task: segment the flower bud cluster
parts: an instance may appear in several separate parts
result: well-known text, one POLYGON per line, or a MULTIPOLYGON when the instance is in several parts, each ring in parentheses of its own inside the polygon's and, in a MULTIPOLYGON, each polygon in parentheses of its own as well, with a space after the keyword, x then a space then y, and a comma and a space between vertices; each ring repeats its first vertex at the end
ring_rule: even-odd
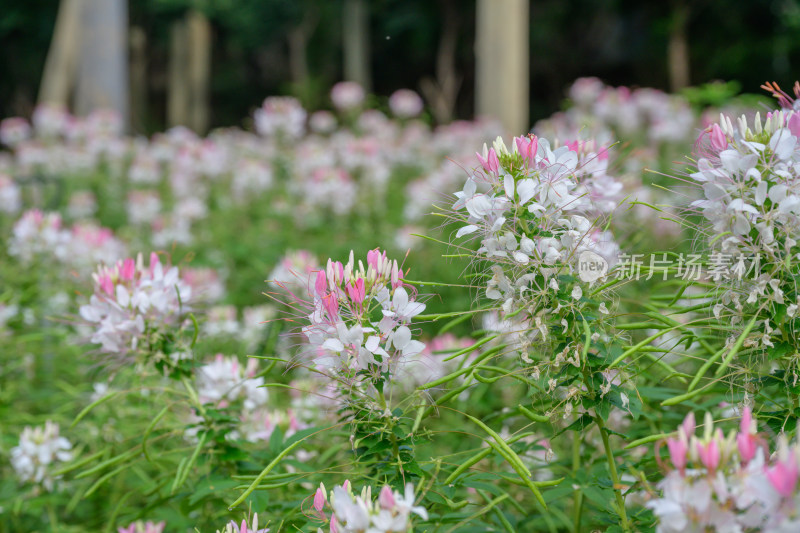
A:
POLYGON ((792 328, 791 322, 797 315, 800 302, 795 289, 794 274, 800 246, 796 238, 800 227, 800 112, 781 110, 767 113, 764 122, 758 113, 751 123, 743 116, 734 122, 723 114, 718 122, 706 129, 699 139, 700 155, 696 172, 690 175, 702 188, 703 198, 692 203, 692 207, 699 209, 709 226, 710 246, 719 259, 710 277, 725 291, 721 301, 714 309, 715 316, 731 317, 731 323, 737 324, 757 306, 763 313, 757 313, 758 322, 745 346, 774 347, 773 340, 781 338, 792 328))
MULTIPOLYGON (((618 206, 621 184, 607 174, 607 153, 590 142, 575 142, 553 149, 547 140, 531 135, 515 138, 510 149, 498 138, 493 147, 477 154, 480 166, 467 181, 462 191, 456 193, 455 218, 463 223, 456 236, 477 235, 480 242, 477 255, 490 265, 485 294, 488 299, 497 301, 504 314, 513 316, 523 350, 532 342, 549 342, 550 327, 566 328, 576 313, 589 305, 589 289, 605 280, 618 255, 619 248, 608 231, 603 230, 597 220, 618 206)), ((609 313, 603 302, 599 312, 609 313)))
POLYGON ((692 531, 793 531, 800 528, 800 492, 798 486, 800 447, 797 443, 790 446, 785 437, 781 436, 777 453, 770 456, 766 441, 757 433, 757 423, 749 408, 744 408, 738 432, 732 431, 726 437, 720 428, 715 428, 710 415, 706 414, 702 436, 695 435, 695 415, 689 414, 678 429, 677 435, 666 439, 671 465, 666 475, 657 485, 662 492, 659 498, 647 503, 659 520, 657 531, 666 533, 692 531))
POLYGON ((395 259, 390 261, 385 253, 377 249, 367 252, 366 265, 360 260, 356 264, 352 251, 347 265, 329 259, 325 270, 320 270, 310 275, 308 293, 311 299, 302 303, 313 311, 308 316, 308 323, 302 331, 311 346, 316 366, 324 371, 351 377, 361 371, 368 371, 376 376, 393 370, 400 361, 420 353, 426 345, 414 339, 408 324, 425 309, 425 304, 416 301, 416 293, 403 284, 404 273, 395 259))
POLYGON ((109 267, 101 265, 93 276, 94 282, 94 292, 88 303, 80 308, 80 316, 95 327, 91 337, 91 343, 100 344, 103 352, 122 356, 136 349, 139 342, 147 332, 179 324, 182 313, 191 298, 191 288, 180 279, 178 267, 162 265, 157 254, 151 253, 149 267, 145 267, 141 253, 136 259, 126 258, 109 267))
POLYGON ((427 510, 423 507, 414 505, 414 488, 412 484, 406 484, 404 493, 393 491, 388 485, 382 488, 376 500, 372 500, 372 487, 365 486, 359 495, 354 494, 349 480, 342 485, 336 486, 328 495, 322 483, 313 496, 313 509, 316 516, 328 524, 330 533, 358 533, 366 531, 377 533, 404 533, 412 530, 411 514, 415 514, 424 520, 428 519, 427 510))

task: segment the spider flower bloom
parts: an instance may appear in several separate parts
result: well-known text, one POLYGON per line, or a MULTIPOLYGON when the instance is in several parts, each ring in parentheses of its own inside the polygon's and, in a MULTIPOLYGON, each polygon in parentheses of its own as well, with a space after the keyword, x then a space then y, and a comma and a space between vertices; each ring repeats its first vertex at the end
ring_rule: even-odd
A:
POLYGON ((66 258, 68 251, 68 246, 70 238, 69 232, 63 229, 60 215, 56 213, 44 213, 38 210, 31 210, 25 212, 19 220, 14 225, 9 243, 9 254, 18 258, 24 263, 28 263, 38 256, 49 255, 61 260, 66 258))
POLYGON ((342 111, 347 111, 355 109, 361 106, 365 98, 365 92, 362 86, 356 82, 348 81, 336 83, 331 90, 330 96, 333 103, 336 108, 342 111))
POLYGON ((317 366, 327 371, 353 377, 356 372, 367 370, 374 376, 394 369, 399 362, 420 353, 424 348, 424 344, 414 339, 409 326, 413 318, 423 312, 426 305, 416 301, 416 293, 403 284, 404 273, 396 261, 388 259, 386 253, 375 249, 367 253, 366 266, 362 260, 356 262, 352 251, 346 265, 329 259, 325 269, 310 274, 307 283, 309 299, 298 303, 314 311, 307 316, 309 324, 302 329, 311 347, 310 352, 317 366))
POLYGON ((267 137, 285 137, 289 139, 296 139, 302 137, 305 132, 305 125, 307 113, 298 100, 290 97, 267 97, 263 103, 261 108, 257 109, 254 115, 255 127, 258 134, 267 137))
MULTIPOLYGON (((485 296, 497 301, 504 314, 514 314, 520 339, 517 348, 527 348, 533 343, 549 342, 547 336, 555 327, 562 331, 570 323, 573 310, 589 305, 583 297, 595 283, 602 282, 616 262, 619 249, 610 234, 593 221, 615 209, 620 199, 621 183, 607 175, 607 154, 592 142, 575 142, 553 149, 547 139, 532 135, 514 139, 509 149, 500 137, 489 147, 476 154, 480 165, 466 181, 462 190, 455 193, 456 200, 452 207, 452 219, 463 223, 455 238, 471 236, 479 241, 478 256, 488 267, 485 296), (582 265, 590 260, 597 268, 584 272, 582 265)), ((608 314, 604 305, 599 312, 608 314)))
POLYGON ((257 514, 254 514, 249 525, 247 519, 243 519, 239 525, 235 521, 231 521, 221 530, 217 530, 217 533, 269 533, 269 528, 258 529, 258 518, 257 514))
MULTIPOLYGON (((722 296, 714 309, 715 317, 728 316, 731 324, 742 324, 755 314, 756 323, 744 345, 766 349, 774 347, 775 339, 782 339, 782 332, 792 330, 800 300, 786 296, 796 294, 792 262, 800 250, 797 235, 800 230, 800 139, 800 111, 781 110, 767 113, 764 121, 758 112, 752 122, 743 117, 735 121, 721 114, 719 123, 711 126, 708 143, 701 138, 696 171, 689 176, 699 185, 702 198, 692 203, 691 208, 701 211, 707 226, 702 231, 722 238, 709 238, 710 257, 729 257, 727 266, 709 268, 709 276, 720 288, 722 296)), ((795 351, 800 345, 791 339, 795 351)))
POLYGON ((53 490, 55 478, 52 473, 56 463, 72 460, 71 445, 67 439, 59 435, 59 425, 47 420, 44 426, 32 428, 26 426, 20 436, 19 445, 11 449, 11 464, 21 481, 40 484, 48 491, 53 490))
POLYGON ((662 492, 647 504, 658 519, 657 532, 701 531, 788 531, 796 528, 797 511, 800 507, 800 494, 797 490, 799 446, 790 446, 784 437, 780 440, 778 453, 771 459, 756 435, 757 425, 749 408, 744 408, 739 432, 724 436, 721 430, 715 428, 710 416, 706 415, 703 437, 694 436, 693 416, 690 424, 685 423, 677 430, 678 436, 667 440, 673 465, 676 469, 667 471, 665 476, 655 485, 662 492))
POLYGON ((118 533, 162 533, 166 525, 165 520, 157 523, 150 521, 144 522, 140 520, 130 524, 126 527, 118 527, 118 533))
POLYGON ((149 332, 179 324, 186 306, 191 300, 191 288, 180 279, 178 267, 163 265, 156 254, 152 252, 149 267, 145 267, 141 253, 135 261, 131 258, 119 261, 111 267, 100 266, 94 276, 94 292, 88 304, 80 308, 80 316, 88 322, 94 324, 95 330, 90 338, 92 343, 100 344, 103 352, 123 356, 136 349, 139 341, 149 332))
POLYGON ((424 104, 421 97, 414 91, 407 89, 401 89, 394 92, 389 99, 389 106, 393 114, 398 118, 405 119, 417 117, 423 110, 424 104))
POLYGON ((0 121, 0 143, 13 148, 13 147, 29 138, 31 134, 31 129, 30 125, 24 118, 16 117, 12 117, 0 121))
POLYGON ((288 250, 275 267, 270 275, 270 282, 275 285, 289 288, 293 291, 299 291, 305 288, 305 284, 309 275, 319 269, 319 262, 312 252, 305 250, 288 250))
POLYGON ((347 480, 343 485, 334 487, 327 499, 321 493, 323 486, 317 489, 314 496, 314 509, 322 520, 329 523, 331 533, 356 533, 367 531, 376 533, 405 532, 412 530, 412 515, 416 515, 425 520, 429 517, 424 507, 414 505, 414 488, 412 484, 406 484, 404 492, 394 491, 386 485, 380 491, 377 499, 373 500, 371 486, 364 487, 360 494, 354 494, 350 484, 347 480), (325 505, 329 505, 331 512, 330 518, 324 511, 325 505))

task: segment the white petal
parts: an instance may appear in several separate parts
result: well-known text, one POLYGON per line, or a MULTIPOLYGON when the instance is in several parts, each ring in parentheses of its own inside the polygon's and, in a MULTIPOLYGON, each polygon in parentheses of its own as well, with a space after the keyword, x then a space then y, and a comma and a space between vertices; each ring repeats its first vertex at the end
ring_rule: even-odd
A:
POLYGON ((392 344, 396 349, 401 350, 411 341, 411 333, 409 328, 405 326, 399 326, 395 331, 392 338, 392 344))
POLYGON ((474 225, 468 225, 461 228, 460 228, 456 234, 456 238, 459 238, 465 235, 473 233, 478 230, 478 226, 474 225))
POLYGON ((337 352, 341 352, 344 348, 343 343, 338 339, 333 338, 329 338, 322 344, 322 348, 337 352))

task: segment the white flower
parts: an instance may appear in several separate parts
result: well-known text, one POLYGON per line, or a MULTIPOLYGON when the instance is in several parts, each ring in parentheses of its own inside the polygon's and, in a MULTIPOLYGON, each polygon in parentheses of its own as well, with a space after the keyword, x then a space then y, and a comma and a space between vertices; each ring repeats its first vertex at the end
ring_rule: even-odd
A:
POLYGON ((404 357, 416 355, 424 350, 425 344, 416 340, 412 340, 412 335, 410 329, 406 326, 399 326, 394 332, 391 337, 391 341, 394 348, 400 351, 404 357))
POLYGON ((26 427, 20 436, 19 445, 11 449, 11 464, 21 481, 39 483, 48 491, 53 491, 55 478, 52 474, 53 466, 56 462, 64 462, 72 459, 71 444, 67 439, 59 435, 59 425, 47 420, 44 426, 34 428, 26 427))

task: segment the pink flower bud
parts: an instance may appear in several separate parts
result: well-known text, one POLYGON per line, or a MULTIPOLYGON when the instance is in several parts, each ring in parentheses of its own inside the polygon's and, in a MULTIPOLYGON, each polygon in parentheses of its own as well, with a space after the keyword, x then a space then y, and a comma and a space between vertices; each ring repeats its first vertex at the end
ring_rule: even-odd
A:
POLYGON ((499 159, 493 147, 489 152, 488 157, 489 170, 497 174, 499 170, 499 159))
POLYGON ((338 533, 338 529, 337 522, 335 515, 331 517, 330 528, 330 533, 338 533))
POLYGON ((741 420, 740 425, 740 431, 743 433, 748 435, 751 434, 752 426, 752 412, 749 406, 746 406, 743 411, 741 420))
POLYGON ((492 149, 489 149, 487 157, 485 158, 479 153, 475 152, 478 159, 485 171, 495 173, 497 173, 499 169, 499 160, 495 151, 493 147, 492 149))
POLYGON ((337 294, 333 293, 329 293, 322 298, 322 305, 326 310, 330 319, 332 320, 336 320, 338 316, 338 311, 339 307, 337 294))
POLYGON ((667 443, 671 460, 673 464, 679 471, 683 472, 687 463, 687 458, 688 446, 686 441, 681 438, 676 439, 668 438, 667 443))
POLYGON ((120 277, 124 280, 133 280, 135 273, 135 261, 131 258, 126 258, 124 261, 120 270, 120 277))
POLYGON ((379 497, 379 502, 382 508, 387 510, 395 508, 396 503, 393 492, 389 486, 384 486, 381 490, 379 497))
POLYGON ((793 493, 797 483, 798 477, 798 467, 796 461, 792 455, 785 461, 779 461, 773 466, 767 469, 766 475, 770 483, 779 494, 784 497, 790 497, 793 493))
POLYGON ((794 112, 789 118, 787 124, 788 128, 793 136, 800 138, 800 112, 794 112))
POLYGON ((354 303, 360 304, 364 301, 365 297, 365 283, 363 278, 358 278, 354 283, 348 284, 346 288, 349 296, 354 303))
POLYGON ((721 129, 718 124, 714 124, 711 128, 710 135, 710 140, 712 149, 719 151, 726 149, 728 144, 727 139, 725 135, 721 129))
POLYGON ((569 150, 577 153, 580 149, 580 141, 576 140, 571 142, 566 142, 565 145, 569 150))
POLYGON ((535 162, 535 158, 538 148, 538 138, 534 135, 530 135, 527 137, 519 137, 515 139, 518 151, 526 161, 530 164, 535 162))
POLYGON ((99 277, 98 282, 100 288, 110 296, 114 296, 114 284, 110 276, 106 271, 99 277))
POLYGON ((377 271, 379 267, 378 264, 380 256, 380 252, 378 248, 367 252, 367 264, 377 271))
POLYGON ((687 439, 693 435, 695 431, 696 427, 695 416, 691 411, 685 418, 681 425, 680 430, 682 430, 684 434, 687 439))
POLYGON ((716 438, 714 438, 704 445, 701 441, 697 443, 697 450, 701 463, 710 471, 715 471, 719 465, 721 457, 719 445, 716 438))
POLYGON ((325 272, 322 270, 318 270, 316 278, 315 287, 316 295, 323 296, 326 291, 327 287, 327 281, 325 272))
POLYGON ((325 495, 321 488, 317 488, 314 497, 313 505, 314 509, 320 512, 323 510, 325 501, 325 495))
POLYGON ((742 461, 745 463, 749 462, 755 455, 757 447, 755 438, 749 434, 739 433, 736 438, 739 452, 742 461))

